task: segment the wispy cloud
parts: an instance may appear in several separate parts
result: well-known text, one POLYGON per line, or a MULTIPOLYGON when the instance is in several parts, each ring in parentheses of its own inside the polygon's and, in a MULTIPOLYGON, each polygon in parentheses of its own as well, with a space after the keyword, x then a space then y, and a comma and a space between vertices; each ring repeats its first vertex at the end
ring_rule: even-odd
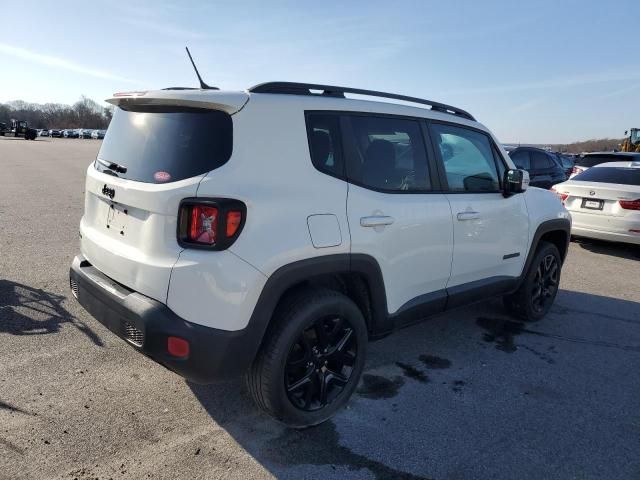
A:
POLYGON ((135 80, 117 75, 107 71, 91 68, 60 57, 52 56, 39 53, 23 48, 3 43, 0 43, 0 54, 3 54, 15 57, 41 65, 62 69, 93 77, 122 82, 139 84, 140 82, 135 80))
POLYGON ((640 83, 638 83, 627 87, 609 92, 598 97, 598 99, 605 99, 618 96, 624 95, 628 93, 634 92, 636 90, 640 89, 640 83))

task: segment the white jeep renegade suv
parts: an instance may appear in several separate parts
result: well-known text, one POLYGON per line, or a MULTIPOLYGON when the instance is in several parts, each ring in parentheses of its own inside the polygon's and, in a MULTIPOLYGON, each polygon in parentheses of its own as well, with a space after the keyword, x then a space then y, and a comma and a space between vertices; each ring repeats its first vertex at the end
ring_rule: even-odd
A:
POLYGON ((259 407, 289 425, 299 427, 320 423, 334 414, 351 396, 363 370, 368 341, 436 313, 493 296, 504 296, 507 308, 523 320, 536 320, 547 314, 557 292, 570 233, 570 217, 555 194, 528 186, 528 173, 516 169, 496 138, 467 112, 454 107, 412 97, 331 86, 277 82, 259 85, 242 92, 182 89, 116 94, 108 101, 117 107, 97 158, 87 169, 85 211, 80 226, 81 254, 74 259, 70 272, 71 290, 88 312, 135 348, 191 381, 205 383, 246 373, 248 388, 259 407), (417 106, 345 98, 345 92, 401 100, 417 106))

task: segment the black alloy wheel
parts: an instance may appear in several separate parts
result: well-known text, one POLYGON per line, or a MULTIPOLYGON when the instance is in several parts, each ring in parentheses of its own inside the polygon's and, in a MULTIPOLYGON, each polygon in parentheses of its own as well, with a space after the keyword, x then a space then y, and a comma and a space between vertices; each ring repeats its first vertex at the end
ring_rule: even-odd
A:
POLYGON ((504 297, 504 305, 510 313, 524 321, 538 321, 548 313, 552 306, 559 289, 562 263, 562 258, 556 245, 542 240, 539 245, 528 269, 520 285, 516 291, 504 297))
POLYGON ((555 297, 559 284, 559 276, 560 268, 556 256, 552 254, 546 254, 539 263, 534 277, 531 298, 533 310, 537 313, 547 311, 555 297))
POLYGON ((291 292, 281 300, 262 345, 246 377, 248 390, 257 406, 289 427, 304 428, 322 423, 330 418, 347 403, 357 386, 365 365, 368 337, 367 325, 360 309, 352 299, 340 292, 321 287, 308 286, 291 292))
POLYGON ((358 353, 357 344, 353 328, 346 319, 339 317, 326 317, 318 320, 302 332, 288 354, 285 371, 285 388, 289 399, 295 407, 308 412, 322 409, 332 402, 343 390, 347 384, 352 373, 358 353))

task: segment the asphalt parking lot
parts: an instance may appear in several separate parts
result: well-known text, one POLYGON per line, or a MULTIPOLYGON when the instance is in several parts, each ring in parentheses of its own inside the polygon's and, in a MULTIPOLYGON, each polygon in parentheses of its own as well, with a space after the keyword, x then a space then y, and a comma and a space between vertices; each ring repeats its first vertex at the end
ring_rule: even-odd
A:
POLYGON ((509 318, 497 299, 442 315, 371 344, 365 375, 357 393, 335 420, 305 431, 289 431, 255 409, 240 381, 206 387, 190 384, 134 351, 85 313, 68 293, 68 266, 78 250, 78 225, 83 210, 84 171, 98 151, 99 140, 41 139, 33 141, 0 137, 0 479, 190 478, 385 479, 621 479, 640 478, 640 248, 592 242, 572 243, 562 276, 562 288, 551 314, 538 323, 524 325, 509 318))

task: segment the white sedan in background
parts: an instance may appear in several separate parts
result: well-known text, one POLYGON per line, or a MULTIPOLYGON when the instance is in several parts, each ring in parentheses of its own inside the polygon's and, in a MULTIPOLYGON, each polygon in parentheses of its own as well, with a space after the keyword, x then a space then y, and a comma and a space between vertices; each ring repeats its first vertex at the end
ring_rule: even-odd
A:
POLYGON ((579 174, 567 181, 556 185, 553 188, 561 199, 572 217, 572 235, 640 245, 640 162, 631 162, 627 161, 602 163, 579 174))

